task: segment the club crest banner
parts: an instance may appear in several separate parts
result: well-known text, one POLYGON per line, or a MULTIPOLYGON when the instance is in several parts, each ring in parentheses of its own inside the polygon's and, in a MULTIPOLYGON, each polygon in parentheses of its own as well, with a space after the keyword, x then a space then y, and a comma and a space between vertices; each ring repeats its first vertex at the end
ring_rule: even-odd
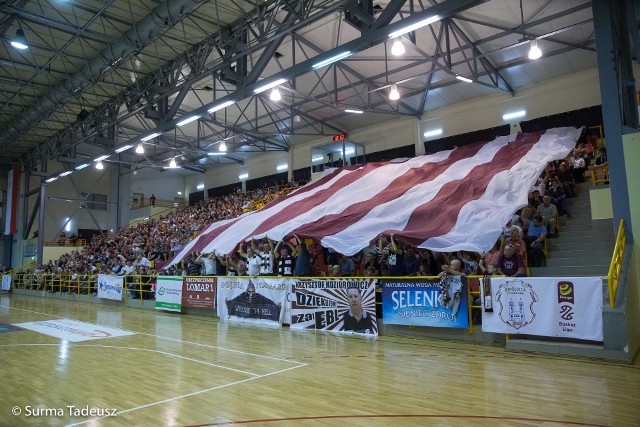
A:
POLYGON ((467 278, 460 276, 446 276, 441 278, 402 279, 398 280, 381 279, 382 294, 383 320, 386 324, 457 328, 467 328, 469 323, 468 314, 467 278))
POLYGON ((293 285, 291 308, 291 329, 309 329, 378 335, 376 318, 375 297, 375 281, 371 279, 358 280, 354 279, 296 279, 293 285))
POLYGON ((98 296, 99 298, 115 300, 121 301, 123 298, 123 276, 106 275, 100 274, 98 276, 98 296))
POLYGON ((603 341, 602 298, 602 279, 595 277, 583 277, 555 278, 542 277, 538 278, 491 278, 491 289, 493 312, 482 311, 482 332, 490 332, 572 338, 597 341, 603 341))
POLYGON ((183 277, 182 298, 182 307, 199 308, 211 310, 215 310, 216 294, 216 277, 183 277))
POLYGON ((158 276, 157 279, 155 295, 155 309, 177 312, 181 312, 182 306, 182 300, 183 278, 175 276, 158 276))
POLYGON ((284 308, 287 303, 287 295, 290 291, 292 279, 280 278, 251 278, 226 277, 218 279, 218 315, 221 320, 273 326, 281 326, 284 320, 285 312, 284 308))

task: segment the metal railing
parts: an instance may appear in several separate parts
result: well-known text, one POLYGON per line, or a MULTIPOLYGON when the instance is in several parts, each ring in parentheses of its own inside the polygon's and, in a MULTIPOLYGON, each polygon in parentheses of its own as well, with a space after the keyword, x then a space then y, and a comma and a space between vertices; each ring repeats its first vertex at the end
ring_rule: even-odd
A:
POLYGON ((86 246, 86 239, 77 239, 61 238, 56 240, 45 240, 44 243, 45 246, 63 246, 78 247, 82 247, 86 246))
POLYGON ((621 219, 620 222, 609 270, 608 275, 608 283, 609 303, 611 308, 615 308, 615 300, 617 292, 620 275, 621 273, 625 247, 626 243, 626 237, 624 231, 624 219, 621 219))
POLYGON ((591 170, 592 179, 592 183, 595 187, 600 184, 605 184, 609 182, 608 165, 603 165, 599 166, 593 166, 591 170))
MULTIPOLYGON (((12 287, 15 289, 23 289, 44 292, 42 293, 76 295, 78 299, 82 296, 87 300, 97 296, 98 288, 98 274, 40 273, 13 273, 12 287)), ((127 302, 132 299, 139 299, 142 305, 144 300, 154 299, 155 291, 156 275, 124 275, 123 292, 124 294, 123 301, 127 302)))

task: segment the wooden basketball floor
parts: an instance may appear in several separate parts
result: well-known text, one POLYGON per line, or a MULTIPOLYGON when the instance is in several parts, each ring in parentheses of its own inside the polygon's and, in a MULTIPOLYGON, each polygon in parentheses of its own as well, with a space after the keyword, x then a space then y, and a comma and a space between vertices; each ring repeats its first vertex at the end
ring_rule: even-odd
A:
POLYGON ((212 318, 175 315, 147 310, 16 295, 0 295, 0 323, 7 325, 65 318, 130 331, 136 334, 74 343, 27 329, 0 333, 0 426, 42 425, 133 426, 190 426, 248 424, 254 426, 482 426, 595 425, 640 426, 640 364, 626 365, 601 361, 505 352, 501 347, 397 336, 381 336, 376 339, 321 333, 305 333, 228 324, 212 318), (90 409, 96 414, 110 408, 118 412, 114 417, 74 416, 90 409))

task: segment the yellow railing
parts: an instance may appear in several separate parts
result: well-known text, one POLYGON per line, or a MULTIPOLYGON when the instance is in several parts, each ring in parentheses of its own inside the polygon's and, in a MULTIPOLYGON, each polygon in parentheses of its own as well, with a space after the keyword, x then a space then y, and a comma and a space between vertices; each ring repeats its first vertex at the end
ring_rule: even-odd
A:
POLYGON ((147 199, 148 200, 143 200, 135 203, 133 202, 130 203, 130 209, 136 209, 146 207, 153 207, 176 208, 183 208, 188 206, 187 202, 183 200, 177 201, 173 200, 162 200, 156 199, 153 203, 147 199))
POLYGON ((615 308, 615 300, 617 292, 618 284, 621 272, 626 242, 626 237, 624 231, 624 219, 621 219, 615 244, 611 262, 608 274, 608 287, 610 307, 615 308))
POLYGON ((592 184, 595 186, 601 184, 605 184, 609 182, 608 165, 604 165, 600 166, 593 166, 591 170, 592 180, 592 184))
POLYGON ((468 333, 475 333, 476 329, 473 323, 473 309, 482 310, 481 294, 480 280, 485 276, 468 276, 467 290, 468 302, 468 322, 469 320, 468 329, 468 333), (471 287, 472 280, 478 283, 478 291, 471 291, 472 285, 471 287), (479 303, 475 304, 476 298, 479 303))
POLYGON ((133 275, 129 276, 124 276, 124 282, 125 298, 124 296, 125 303, 131 299, 139 299, 141 304, 147 299, 151 299, 155 298, 155 286, 157 275, 133 275))
MULTIPOLYGON (((69 294, 76 295, 79 300, 81 295, 86 295, 85 299, 89 300, 93 296, 97 295, 98 275, 94 274, 70 274, 66 273, 62 274, 52 273, 17 273, 12 275, 12 282, 13 288, 40 291, 44 293, 61 294, 69 294)), ((131 275, 129 276, 124 276, 124 299, 125 303, 131 299, 139 299, 141 303, 145 300, 154 298, 156 275, 131 275)))
POLYGON ((41 291, 48 293, 59 293, 74 294, 78 296, 83 295, 87 295, 87 299, 90 299, 91 295, 97 293, 97 275, 77 274, 64 274, 42 273, 38 274, 30 273, 24 273, 13 275, 13 287, 17 289, 27 289, 41 291))
POLYGON ((86 239, 76 239, 72 240, 68 238, 59 238, 61 239, 51 241, 49 240, 45 240, 44 243, 45 246, 65 246, 78 247, 82 247, 86 246, 86 239))

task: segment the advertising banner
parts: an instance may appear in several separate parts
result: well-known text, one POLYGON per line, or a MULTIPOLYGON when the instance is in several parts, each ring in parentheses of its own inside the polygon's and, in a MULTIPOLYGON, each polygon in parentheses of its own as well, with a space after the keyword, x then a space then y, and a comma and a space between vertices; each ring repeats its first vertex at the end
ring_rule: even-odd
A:
POLYGON ((309 329, 377 335, 377 330, 375 300, 375 279, 295 279, 293 286, 293 297, 291 303, 291 329, 309 329))
POLYGON ((4 275, 2 275, 2 279, 1 290, 6 291, 10 290, 11 286, 11 282, 12 276, 11 276, 8 274, 4 275))
POLYGON ((214 310, 216 298, 216 277, 183 277, 182 298, 182 307, 199 308, 211 310, 214 310))
POLYGON ((487 332, 547 336, 599 341, 603 340, 602 299, 602 279, 595 277, 552 278, 548 277, 530 278, 505 278, 491 278, 490 287, 493 311, 482 310, 482 331, 487 332))
POLYGON ((467 278, 460 276, 447 276, 440 278, 400 279, 402 280, 381 279, 383 316, 383 323, 390 324, 437 327, 458 328, 467 328, 469 321, 468 317, 467 278))
POLYGON ((282 278, 253 278, 225 277, 218 280, 218 315, 221 320, 273 326, 281 326, 284 319, 284 308, 287 303, 287 295, 291 287, 292 279, 282 278))
POLYGON ((181 312, 182 306, 182 298, 183 278, 175 276, 158 276, 157 281, 155 295, 155 309, 168 311, 181 312))
POLYGON ((101 298, 121 301, 123 298, 123 276, 106 275, 100 274, 98 276, 98 297, 101 298))

